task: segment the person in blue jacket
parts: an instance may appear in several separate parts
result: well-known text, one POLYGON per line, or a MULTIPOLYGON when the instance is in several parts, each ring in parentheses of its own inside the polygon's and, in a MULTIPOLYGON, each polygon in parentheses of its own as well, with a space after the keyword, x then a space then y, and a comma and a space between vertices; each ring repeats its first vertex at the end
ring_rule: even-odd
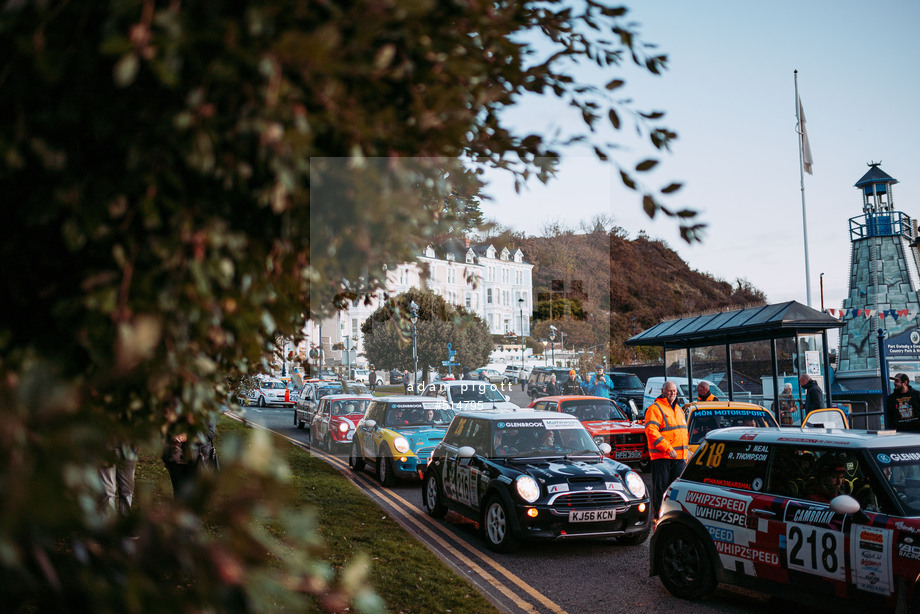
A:
POLYGON ((613 387, 612 381, 604 372, 603 365, 598 364, 595 369, 595 374, 591 376, 587 389, 589 395, 609 398, 613 387))

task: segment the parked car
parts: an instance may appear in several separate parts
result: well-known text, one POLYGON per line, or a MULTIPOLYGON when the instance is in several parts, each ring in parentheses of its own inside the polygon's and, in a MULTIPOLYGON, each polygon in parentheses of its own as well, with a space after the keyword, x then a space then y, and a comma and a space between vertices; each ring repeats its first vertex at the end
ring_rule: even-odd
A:
POLYGON ((470 378, 476 380, 487 381, 491 383, 506 383, 512 381, 509 377, 495 369, 485 368, 479 368, 470 372, 470 378))
POLYGON ((641 408, 644 394, 644 386, 637 375, 630 373, 614 371, 608 371, 607 374, 610 378, 613 385, 610 395, 612 399, 623 406, 628 406, 630 400, 633 402, 637 408, 641 408))
POLYGON ((428 398, 439 398, 447 402, 454 411, 468 410, 472 411, 490 409, 517 410, 518 406, 510 402, 509 397, 502 394, 494 384, 476 380, 435 381, 426 387, 422 395, 428 398))
POLYGON ((825 608, 847 604, 862 611, 915 611, 920 599, 920 446, 916 435, 887 432, 807 428, 734 428, 711 431, 680 477, 668 488, 650 547, 650 570, 672 594, 684 599, 701 599, 712 593, 718 583, 751 586, 807 605, 818 604, 825 608))
POLYGON ((379 481, 386 486, 392 485, 397 478, 420 478, 434 447, 441 441, 454 414, 444 401, 435 399, 421 399, 416 396, 379 397, 370 403, 363 419, 359 421, 352 441, 349 464, 354 471, 362 471, 366 464, 374 464, 379 481))
POLYGON ((311 446, 316 447, 321 447, 330 452, 334 452, 340 448, 347 448, 351 445, 357 424, 362 419, 369 404, 375 398, 368 394, 333 394, 322 398, 313 417, 310 430, 311 446))
POLYGON ((721 390, 715 383, 705 379, 693 378, 693 389, 691 390, 689 386, 689 380, 685 377, 651 377, 646 382, 643 394, 643 399, 641 408, 643 417, 648 407, 660 396, 662 386, 666 380, 674 382, 677 385, 678 391, 677 403, 682 406, 697 399, 696 385, 703 381, 710 385, 710 393, 716 397, 721 401, 728 401, 728 395, 721 390))
POLYGON ((247 398, 242 399, 242 404, 249 405, 256 405, 260 407, 274 406, 289 407, 293 407, 295 402, 290 399, 290 392, 285 383, 279 379, 267 377, 257 377, 255 379, 257 386, 250 390, 247 398))
MULTIPOLYGON (((358 368, 360 369, 353 369, 353 380, 369 385, 370 385, 369 379, 370 373, 370 369, 358 368)), ((383 385, 383 371, 375 371, 375 385, 379 386, 383 385)))
POLYGON ((579 421, 573 416, 552 412, 523 410, 516 412, 460 412, 454 419, 443 441, 439 443, 426 470, 422 487, 423 504, 428 514, 438 518, 453 510, 477 522, 488 547, 497 551, 510 551, 523 539, 558 539, 616 537, 621 543, 636 544, 644 542, 650 532, 649 501, 643 479, 626 466, 604 457, 610 451, 605 443, 599 448, 579 421))
POLYGON ((766 428, 772 427, 780 428, 774 416, 764 407, 750 403, 740 402, 718 401, 716 402, 701 402, 691 403, 683 406, 687 419, 690 449, 693 453, 703 441, 709 432, 716 429, 737 426, 742 426, 766 428))
POLYGON ((546 396, 546 385, 550 382, 551 376, 555 374, 557 379, 557 385, 561 386, 564 381, 569 377, 570 368, 537 367, 532 370, 526 385, 527 393, 531 400, 546 396))
POLYGON ((598 445, 605 443, 610 444, 611 450, 608 455, 612 459, 634 466, 641 471, 648 471, 650 460, 644 426, 629 419, 625 411, 609 398, 589 396, 553 396, 541 398, 532 402, 528 407, 536 410, 561 412, 575 416, 585 427, 591 435, 594 442, 598 445))

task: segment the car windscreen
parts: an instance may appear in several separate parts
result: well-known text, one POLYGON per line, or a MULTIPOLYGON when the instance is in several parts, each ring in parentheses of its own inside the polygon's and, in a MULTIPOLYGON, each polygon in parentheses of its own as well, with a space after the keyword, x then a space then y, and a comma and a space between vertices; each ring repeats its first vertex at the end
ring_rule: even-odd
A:
POLYGON ((494 384, 483 383, 481 384, 463 384, 455 385, 450 387, 451 401, 455 403, 460 402, 466 403, 471 402, 504 402, 505 398, 498 390, 494 384))
POLYGON ((582 400, 563 401, 561 411, 574 416, 582 421, 621 420, 628 420, 615 404, 608 400, 593 400, 586 399, 582 400))
POLYGON ((343 392, 342 387, 322 387, 317 389, 316 394, 316 398, 321 398, 333 394, 342 394, 343 392))
POLYGON ((333 416, 341 416, 355 414, 364 414, 370 401, 369 399, 365 400, 351 399, 346 400, 333 401, 331 410, 333 416))
POLYGON ((492 449, 493 457, 499 458, 508 457, 525 457, 571 455, 598 453, 598 449, 591 437, 579 421, 566 418, 561 419, 519 419, 493 422, 493 444, 492 449))
POLYGON ((384 426, 397 428, 411 426, 445 426, 451 423, 454 415, 453 411, 438 403, 412 403, 414 404, 392 405, 387 408, 384 426))
POLYGON ((910 446, 912 447, 878 449, 870 451, 870 456, 873 457, 882 474, 909 516, 920 515, 920 446, 910 446))
POLYGON ((636 375, 629 374, 625 375, 609 375, 613 384, 614 390, 619 389, 642 389, 643 385, 640 379, 636 375))
POLYGON ((761 410, 749 409, 725 409, 705 410, 701 409, 692 412, 688 421, 689 440, 690 444, 698 444, 703 441, 707 433, 715 429, 739 426, 760 427, 774 427, 778 426, 772 416, 761 410))
POLYGON ((286 388, 285 382, 277 381, 265 381, 261 383, 261 389, 280 389, 282 390, 286 388))
MULTIPOLYGON (((710 393, 720 400, 728 400, 728 395, 717 386, 713 384, 710 387, 710 393)), ((688 387, 685 383, 680 385, 681 395, 688 398, 696 398, 696 382, 693 388, 694 394, 690 396, 688 387)))

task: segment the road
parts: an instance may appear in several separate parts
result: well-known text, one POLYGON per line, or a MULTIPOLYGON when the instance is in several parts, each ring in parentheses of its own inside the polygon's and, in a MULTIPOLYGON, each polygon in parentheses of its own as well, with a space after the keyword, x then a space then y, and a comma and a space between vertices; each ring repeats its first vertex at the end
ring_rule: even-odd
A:
MULTIPOLYGON (((599 613, 634 611, 655 612, 667 611, 688 614, 717 612, 774 614, 786 608, 794 608, 799 612, 830 612, 836 610, 806 609, 800 604, 774 596, 731 587, 720 587, 709 599, 699 602, 688 602, 670 596, 658 578, 649 578, 649 542, 636 546, 621 546, 612 541, 528 542, 512 554, 499 554, 487 549, 474 523, 452 512, 443 520, 432 519, 422 510, 420 482, 403 482, 391 488, 383 489, 372 475, 373 466, 357 475, 347 467, 347 452, 334 456, 315 451, 351 479, 408 530, 506 612, 599 613)), ((294 427, 292 409, 250 409, 246 413, 247 420, 302 444, 309 444, 308 432, 294 427)), ((510 395, 511 401, 523 406, 530 402, 518 386, 510 395)), ((651 476, 643 474, 647 484, 651 476)))

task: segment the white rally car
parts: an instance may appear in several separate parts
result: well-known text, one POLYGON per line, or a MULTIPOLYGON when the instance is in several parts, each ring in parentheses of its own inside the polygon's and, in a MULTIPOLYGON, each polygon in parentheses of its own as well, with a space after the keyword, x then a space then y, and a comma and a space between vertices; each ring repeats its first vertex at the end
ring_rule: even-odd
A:
POLYGON ((260 407, 273 406, 277 406, 293 408, 296 401, 291 399, 290 392, 285 382, 279 379, 263 377, 257 378, 258 383, 258 387, 250 390, 246 405, 256 405, 260 407))
POLYGON ((815 428, 761 428, 735 427, 711 431, 664 497, 659 521, 651 542, 651 570, 674 596, 695 600, 709 595, 720 582, 782 594, 805 603, 855 605, 870 611, 920 612, 920 435, 898 433, 815 428))

